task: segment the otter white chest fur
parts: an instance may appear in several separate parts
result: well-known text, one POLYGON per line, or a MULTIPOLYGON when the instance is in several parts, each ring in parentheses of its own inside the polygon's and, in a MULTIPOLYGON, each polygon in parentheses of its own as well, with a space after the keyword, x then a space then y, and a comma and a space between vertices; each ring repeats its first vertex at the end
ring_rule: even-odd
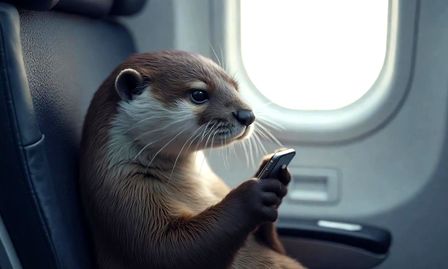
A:
POLYGON ((273 223, 277 217, 277 208, 286 192, 286 187, 290 178, 286 168, 277 178, 260 181, 250 179, 231 191, 207 166, 201 174, 195 159, 195 152, 204 149, 237 142, 251 134, 251 123, 256 119, 249 106, 240 99, 237 83, 212 61, 199 55, 178 51, 166 51, 131 56, 110 75, 95 94, 86 116, 81 147, 80 183, 83 201, 94 239, 98 268, 104 269, 193 268, 302 268, 296 261, 284 255, 284 250, 277 237, 273 223))

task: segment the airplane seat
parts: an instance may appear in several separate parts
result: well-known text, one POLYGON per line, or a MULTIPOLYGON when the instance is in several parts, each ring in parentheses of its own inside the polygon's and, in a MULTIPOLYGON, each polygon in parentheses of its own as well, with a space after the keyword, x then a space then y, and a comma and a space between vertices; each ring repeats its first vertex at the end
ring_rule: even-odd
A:
POLYGON ((114 19, 113 15, 130 15, 139 11, 144 5, 145 0, 16 0, 0 1, 0 216, 23 268, 42 269, 64 268, 69 269, 92 268, 91 247, 77 191, 78 149, 84 116, 94 92, 114 67, 135 51, 134 42, 128 30, 114 19))

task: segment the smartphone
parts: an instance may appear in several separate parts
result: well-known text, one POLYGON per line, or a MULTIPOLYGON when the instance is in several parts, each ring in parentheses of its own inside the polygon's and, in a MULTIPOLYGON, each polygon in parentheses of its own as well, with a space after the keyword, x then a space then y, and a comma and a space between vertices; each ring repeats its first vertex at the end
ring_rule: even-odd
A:
POLYGON ((295 155, 296 153, 294 149, 282 149, 282 150, 275 152, 271 158, 265 165, 257 175, 259 179, 276 177, 278 174, 282 166, 285 165, 287 166, 291 161, 295 155))

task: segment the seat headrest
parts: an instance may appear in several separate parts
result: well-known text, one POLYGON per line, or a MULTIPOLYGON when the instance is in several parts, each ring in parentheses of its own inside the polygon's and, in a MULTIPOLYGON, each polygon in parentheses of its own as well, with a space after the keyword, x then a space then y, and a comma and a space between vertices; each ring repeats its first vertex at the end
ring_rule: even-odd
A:
POLYGON ((107 15, 110 11, 114 0, 59 0, 55 7, 56 10, 64 11, 70 13, 74 13, 86 15, 96 17, 107 15))
POLYGON ((113 3, 110 13, 112 15, 132 15, 137 13, 141 10, 142 10, 146 2, 146 0, 114 0, 113 3))
POLYGON ((146 0, 4 0, 20 8, 31 10, 43 11, 52 9, 59 10, 70 13, 75 13, 95 17, 110 15, 119 16, 133 15, 141 10, 146 2, 146 0))
POLYGON ((43 11, 52 9, 59 1, 60 0, 6 0, 5 2, 11 3, 12 4, 18 7, 26 9, 33 10, 43 11))

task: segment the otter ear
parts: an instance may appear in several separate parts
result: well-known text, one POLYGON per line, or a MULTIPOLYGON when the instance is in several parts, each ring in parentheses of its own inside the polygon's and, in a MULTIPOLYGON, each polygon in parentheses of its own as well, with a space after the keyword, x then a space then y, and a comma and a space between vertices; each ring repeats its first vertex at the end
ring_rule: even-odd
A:
POLYGON ((140 94, 143 92, 144 88, 143 78, 139 72, 130 68, 128 68, 121 71, 118 75, 115 80, 115 88, 117 92, 121 99, 126 100, 132 100, 135 96, 140 94))

